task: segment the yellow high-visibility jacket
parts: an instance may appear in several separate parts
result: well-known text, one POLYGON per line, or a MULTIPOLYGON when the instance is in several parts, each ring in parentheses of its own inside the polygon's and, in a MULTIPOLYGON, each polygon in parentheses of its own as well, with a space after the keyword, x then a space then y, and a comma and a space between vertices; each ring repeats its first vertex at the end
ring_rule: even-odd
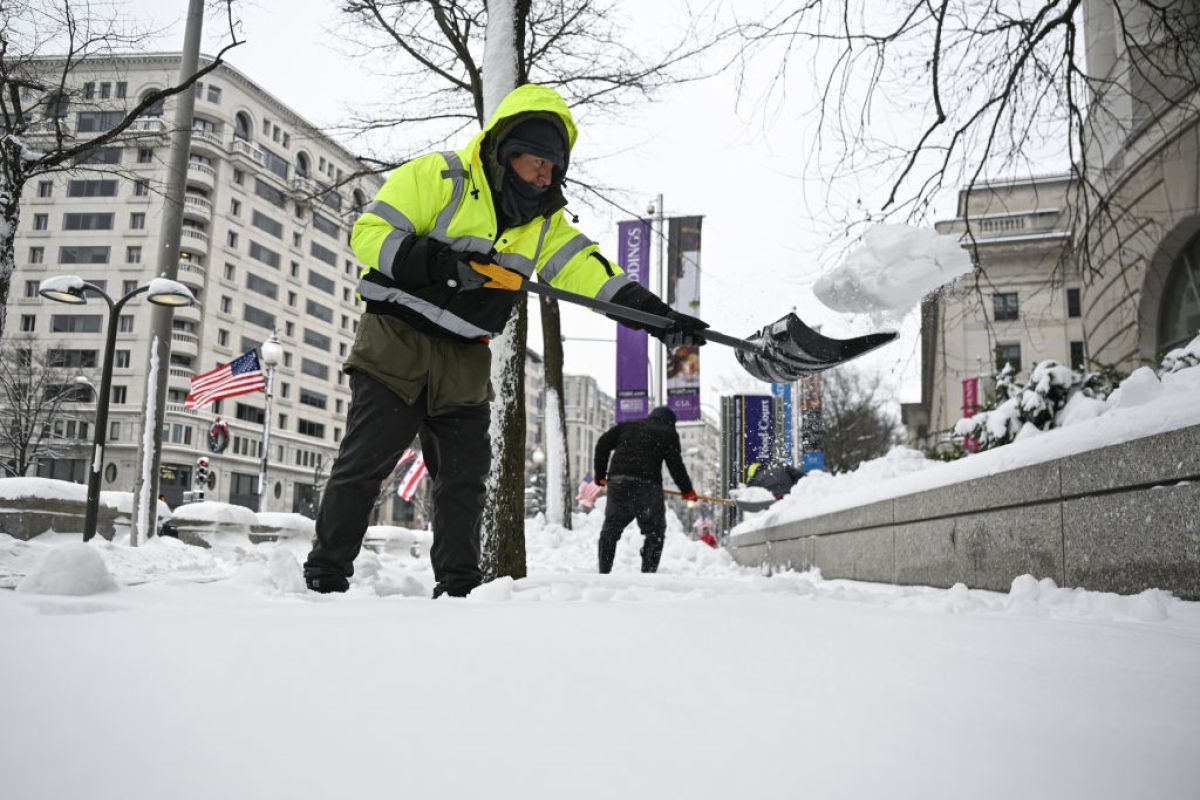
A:
POLYGON ((463 291, 441 284, 414 287, 391 272, 396 254, 407 237, 427 236, 459 252, 495 253, 494 262, 530 278, 536 270, 539 280, 568 291, 606 300, 630 282, 619 266, 600 255, 597 245, 566 221, 561 206, 518 226, 499 231, 492 189, 501 185, 504 167, 482 151, 485 146, 494 151, 505 132, 532 113, 555 121, 567 135, 569 149, 576 141, 577 129, 564 100, 555 90, 536 85, 522 85, 507 95, 483 130, 462 150, 428 154, 397 167, 354 226, 350 244, 363 265, 357 292, 368 304, 368 310, 396 316, 421 329, 473 340, 497 335, 503 329, 515 300, 514 292, 492 289, 463 291))

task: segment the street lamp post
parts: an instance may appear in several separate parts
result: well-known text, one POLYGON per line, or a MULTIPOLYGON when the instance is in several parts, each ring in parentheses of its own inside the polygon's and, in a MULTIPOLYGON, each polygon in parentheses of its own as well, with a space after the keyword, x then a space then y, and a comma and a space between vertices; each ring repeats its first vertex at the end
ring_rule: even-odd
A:
POLYGON ((270 338, 260 346, 261 363, 267 368, 266 388, 266 406, 265 410, 262 452, 258 485, 259 502, 258 512, 266 511, 266 494, 273 393, 273 380, 276 366, 282 361, 282 347, 274 331, 270 338))
POLYGON ((83 541, 89 541, 96 533, 104 447, 106 442, 108 410, 110 398, 114 351, 120 311, 129 300, 142 293, 148 293, 147 301, 160 306, 180 306, 193 304, 196 300, 184 285, 174 281, 157 278, 146 285, 140 286, 115 301, 102 289, 74 275, 50 277, 40 283, 39 295, 54 301, 75 305, 87 303, 86 293, 90 292, 103 298, 109 306, 109 317, 102 368, 101 386, 98 394, 93 452, 89 478, 83 537, 83 541))

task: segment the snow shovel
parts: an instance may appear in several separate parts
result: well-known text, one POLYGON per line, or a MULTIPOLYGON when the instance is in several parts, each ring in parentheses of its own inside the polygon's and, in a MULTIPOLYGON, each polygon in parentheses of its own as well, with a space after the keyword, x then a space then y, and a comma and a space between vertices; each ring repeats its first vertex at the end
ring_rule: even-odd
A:
MULTIPOLYGON (((896 339, 899 333, 890 331, 869 334, 849 339, 835 339, 824 336, 807 326, 792 312, 779 320, 761 329, 746 340, 705 328, 700 334, 705 340, 735 348, 737 361, 754 377, 765 382, 789 383, 845 363, 896 339)), ((664 330, 674 326, 674 321, 667 317, 557 289, 547 284, 528 281, 522 276, 499 265, 471 262, 471 266, 478 272, 490 278, 484 287, 514 291, 525 290, 566 302, 594 309, 614 317, 664 330)))

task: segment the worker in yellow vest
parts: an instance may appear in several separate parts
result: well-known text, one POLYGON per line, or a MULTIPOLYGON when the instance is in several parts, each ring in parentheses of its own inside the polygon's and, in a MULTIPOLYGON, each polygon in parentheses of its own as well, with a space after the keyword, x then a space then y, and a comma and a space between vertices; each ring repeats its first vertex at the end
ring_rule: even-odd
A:
POLYGON ((705 322, 672 310, 601 254, 597 245, 565 220, 562 187, 578 132, 563 97, 548 87, 525 84, 505 97, 485 127, 461 150, 427 154, 397 167, 354 225, 351 244, 363 267, 357 291, 366 306, 346 365, 353 394, 344 435, 318 510, 314 543, 304 567, 307 586, 317 592, 346 592, 380 485, 418 433, 433 485, 433 544, 430 552, 436 583, 434 595, 464 596, 480 583, 479 532, 489 463, 490 339, 502 331, 517 299, 517 293, 485 287, 490 279, 472 265, 493 264, 568 291, 669 317, 676 322, 669 330, 647 329, 670 345, 704 345, 705 322))

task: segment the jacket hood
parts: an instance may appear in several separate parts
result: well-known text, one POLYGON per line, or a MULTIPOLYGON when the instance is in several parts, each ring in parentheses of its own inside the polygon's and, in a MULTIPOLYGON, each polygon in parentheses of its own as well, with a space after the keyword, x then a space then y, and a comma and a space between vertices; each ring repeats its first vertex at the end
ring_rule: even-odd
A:
POLYGON ((525 84, 514 89, 502 100, 483 129, 472 139, 468 149, 473 157, 478 156, 484 165, 490 185, 497 190, 502 184, 505 165, 499 164, 498 151, 500 143, 508 132, 518 123, 531 116, 547 119, 558 127, 567 145, 566 161, 563 174, 569 166, 570 152, 576 142, 578 131, 565 101, 558 92, 550 88, 534 84, 525 84))
POLYGON ((671 425, 675 425, 677 418, 675 413, 669 408, 665 406, 660 406, 649 412, 647 419, 660 424, 671 425))

